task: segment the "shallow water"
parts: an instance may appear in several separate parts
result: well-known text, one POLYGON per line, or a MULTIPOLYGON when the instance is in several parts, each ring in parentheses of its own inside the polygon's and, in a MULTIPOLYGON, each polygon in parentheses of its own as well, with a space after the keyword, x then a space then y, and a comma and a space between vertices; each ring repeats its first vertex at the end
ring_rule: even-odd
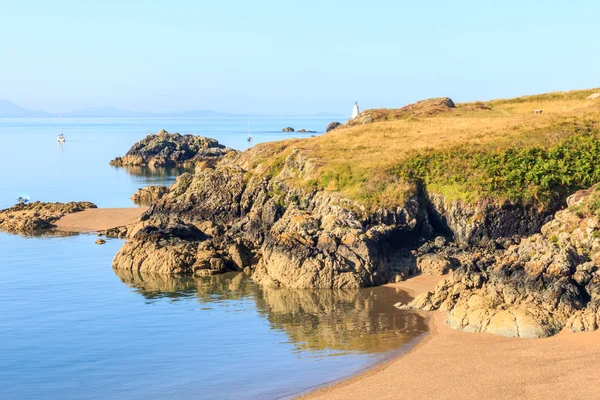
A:
MULTIPOLYGON (((145 399, 282 398, 355 373, 379 361, 427 330, 422 316, 398 310, 392 304, 406 298, 406 293, 388 287, 351 291, 269 289, 257 286, 244 273, 204 278, 183 278, 113 271, 111 261, 123 241, 110 239, 105 246, 95 246, 93 235, 27 237, 0 233, 0 399, 50 398, 71 399, 145 399)), ((101 206, 133 206, 128 197, 139 187, 149 184, 169 184, 180 171, 173 170, 155 174, 145 170, 131 171, 109 167, 108 160, 123 153, 145 134, 162 129, 213 136, 225 145, 243 147, 247 121, 160 120, 104 120, 66 121, 67 146, 56 148, 54 126, 47 120, 0 120, 0 135, 4 143, 0 150, 0 207, 10 205, 21 191, 40 201, 90 200, 101 206)), ((288 137, 275 129, 292 124, 289 120, 253 121, 255 143, 288 137)), ((293 125, 316 131, 330 121, 302 119, 293 125)))
MULTIPOLYGON (((176 119, 156 118, 152 119, 128 118, 83 119, 69 118, 64 119, 64 132, 67 139, 65 145, 57 145, 56 138, 60 130, 60 120, 47 118, 31 119, 0 118, 0 209, 12 205, 18 196, 25 196, 44 201, 65 201, 84 200, 91 201, 102 207, 132 207, 129 197, 140 187, 156 184, 170 184, 178 171, 171 170, 157 176, 155 171, 140 168, 126 169, 108 166, 110 160, 125 154, 134 143, 151 133, 155 133, 164 128, 170 132, 197 134, 214 138, 224 145, 241 150, 251 146, 246 140, 248 133, 248 118, 184 118, 176 119)), ((254 146, 263 142, 294 138, 311 137, 310 133, 285 133, 280 130, 287 126, 322 132, 331 120, 320 118, 250 118, 254 146)))

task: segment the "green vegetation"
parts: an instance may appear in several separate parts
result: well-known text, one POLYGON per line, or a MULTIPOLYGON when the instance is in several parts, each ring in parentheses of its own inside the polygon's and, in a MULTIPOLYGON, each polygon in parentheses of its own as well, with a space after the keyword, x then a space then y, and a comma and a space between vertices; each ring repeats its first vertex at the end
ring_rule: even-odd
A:
POLYGON ((600 217, 600 186, 597 186, 592 194, 590 199, 587 204, 588 213, 594 215, 598 217, 600 217))
POLYGON ((543 203, 562 197, 575 190, 588 187, 600 180, 600 130, 596 121, 586 121, 582 123, 563 123, 554 130, 563 132, 563 137, 550 147, 545 147, 538 145, 531 147, 510 147, 501 150, 475 149, 462 146, 449 149, 424 151, 413 155, 392 169, 392 173, 399 175, 408 182, 425 186, 448 197, 471 201, 483 198, 502 200, 508 199, 513 202, 526 204, 543 203))

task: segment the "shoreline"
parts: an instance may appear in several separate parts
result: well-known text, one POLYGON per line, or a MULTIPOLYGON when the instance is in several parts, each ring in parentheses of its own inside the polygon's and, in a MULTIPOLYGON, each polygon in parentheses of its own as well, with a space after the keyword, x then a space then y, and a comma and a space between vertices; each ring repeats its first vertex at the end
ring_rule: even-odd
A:
MULTIPOLYGON (((432 311, 428 318, 429 331, 413 346, 390 359, 377 364, 363 372, 301 394, 296 398, 303 399, 345 399, 349 398, 376 399, 460 398, 464 399, 497 398, 532 398, 536 399, 584 397, 595 398, 600 392, 600 375, 596 373, 600 366, 600 332, 571 333, 565 329, 555 336, 539 339, 510 338, 486 333, 469 333, 451 329, 445 322, 445 314, 439 311, 432 311)), ((422 276, 418 276, 391 286, 409 291, 414 296, 425 290, 431 290, 434 279, 424 284, 422 276)), ((425 277, 439 280, 444 277, 425 277)))
MULTIPOLYGON (((408 343, 393 351, 379 362, 373 365, 367 367, 351 375, 320 384, 314 386, 296 394, 293 398, 300 399, 309 399, 322 393, 325 394, 330 390, 339 386, 343 386, 350 382, 376 374, 407 354, 414 350, 430 337, 432 329, 430 321, 431 317, 431 313, 415 311, 410 311, 419 313, 426 314, 426 322, 428 326, 428 331, 416 337, 408 343)), ((396 288, 407 292, 413 298, 425 291, 429 291, 434 289, 438 282, 447 277, 447 274, 442 276, 418 275, 408 278, 407 280, 396 283, 390 283, 382 285, 384 287, 396 288)))
POLYGON ((136 221, 148 208, 146 207, 137 207, 135 208, 92 208, 77 212, 71 213, 65 215, 54 223, 56 230, 68 232, 96 232, 128 225, 136 221))

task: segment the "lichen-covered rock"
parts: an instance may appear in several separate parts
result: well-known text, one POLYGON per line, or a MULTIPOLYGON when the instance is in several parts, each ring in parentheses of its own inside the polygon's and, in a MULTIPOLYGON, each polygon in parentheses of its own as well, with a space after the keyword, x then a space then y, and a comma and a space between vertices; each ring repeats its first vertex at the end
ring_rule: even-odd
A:
POLYGON ((18 204, 6 209, 0 211, 0 229, 12 233, 32 233, 39 230, 48 229, 55 227, 54 222, 67 214, 82 211, 89 208, 96 208, 95 204, 87 202, 49 203, 39 201, 28 204, 18 204))
POLYGON ((555 218, 541 228, 541 233, 523 239, 504 250, 470 252, 460 259, 460 266, 432 292, 421 295, 407 305, 399 305, 404 309, 439 309, 448 312, 448 322, 453 328, 474 332, 485 332, 518 337, 543 337, 555 334, 566 326, 573 331, 596 330, 599 325, 598 311, 600 303, 600 223, 598 219, 598 206, 600 198, 600 185, 587 190, 578 192, 568 199, 569 208, 556 213, 555 218))
POLYGON ((131 199, 135 204, 141 205, 148 206, 155 202, 164 196, 168 192, 168 188, 164 186, 149 186, 138 189, 132 196, 131 199))
POLYGON ((110 165, 119 167, 126 166, 146 166, 155 168, 180 166, 187 167, 192 167, 199 164, 205 164, 213 167, 225 154, 235 151, 220 144, 214 139, 192 135, 182 135, 178 133, 171 134, 164 130, 162 130, 156 134, 152 134, 132 146, 125 156, 116 158, 110 162, 110 165))

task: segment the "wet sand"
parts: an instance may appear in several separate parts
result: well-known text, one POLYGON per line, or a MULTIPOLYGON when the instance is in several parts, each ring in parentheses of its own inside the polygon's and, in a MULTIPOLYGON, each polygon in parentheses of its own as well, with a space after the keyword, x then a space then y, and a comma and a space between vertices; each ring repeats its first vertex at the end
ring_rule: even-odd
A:
MULTIPOLYGON (((574 334, 565 330, 554 337, 542 339, 517 339, 479 333, 467 333, 450 329, 445 323, 445 315, 440 312, 432 312, 430 320, 430 333, 410 351, 389 362, 374 368, 361 375, 304 396, 311 399, 447 399, 451 398, 470 399, 526 398, 531 399, 572 398, 600 398, 600 331, 574 334)), ((417 294, 424 290, 430 290, 439 279, 420 276, 395 285, 417 294)))
POLYGON ((103 230, 117 227, 127 225, 136 221, 147 208, 145 207, 137 208, 105 208, 89 209, 79 212, 68 214, 55 222, 56 229, 66 231, 86 232, 103 230))

